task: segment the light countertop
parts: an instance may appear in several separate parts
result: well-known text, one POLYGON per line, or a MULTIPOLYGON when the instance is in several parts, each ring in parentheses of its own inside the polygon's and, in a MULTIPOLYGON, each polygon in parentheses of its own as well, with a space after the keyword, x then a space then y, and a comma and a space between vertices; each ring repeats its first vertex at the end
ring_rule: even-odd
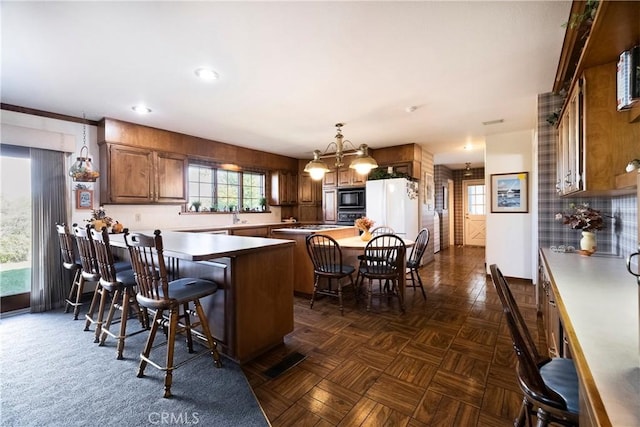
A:
POLYGON ((597 416, 603 425, 624 426, 640 426, 640 355, 639 336, 640 289, 634 277, 627 272, 624 259, 607 257, 588 257, 573 253, 557 253, 547 249, 542 249, 543 258, 549 270, 551 283, 576 366, 592 406, 597 410, 597 416), (602 406, 605 411, 598 411, 602 406))
MULTIPOLYGON (((161 235, 163 239, 164 253, 169 256, 194 261, 199 261, 231 256, 245 255, 252 252, 267 250, 271 248, 296 244, 290 240, 253 237, 233 236, 195 232, 162 231, 161 235)), ((124 241, 124 234, 110 235, 110 243, 117 247, 126 248, 124 241)), ((133 231, 153 236, 153 231, 147 230, 133 231)))

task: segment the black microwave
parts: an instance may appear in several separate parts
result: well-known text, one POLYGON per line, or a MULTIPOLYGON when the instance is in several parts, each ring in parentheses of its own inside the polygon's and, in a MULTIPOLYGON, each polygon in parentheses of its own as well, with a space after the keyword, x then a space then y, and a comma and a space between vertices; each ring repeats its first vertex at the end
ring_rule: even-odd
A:
POLYGON ((347 189, 338 189, 338 202, 337 206, 339 210, 342 209, 358 209, 363 210, 366 208, 365 201, 365 188, 349 188, 347 189))

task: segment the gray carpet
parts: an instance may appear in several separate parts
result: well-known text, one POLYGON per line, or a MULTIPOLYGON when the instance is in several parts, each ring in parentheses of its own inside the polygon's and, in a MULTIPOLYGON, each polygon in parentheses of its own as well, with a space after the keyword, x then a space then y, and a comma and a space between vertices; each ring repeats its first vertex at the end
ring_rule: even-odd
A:
MULTIPOLYGON (((73 315, 58 311, 38 314, 23 314, 0 319, 0 418, 2 426, 127 426, 188 425, 215 426, 269 426, 240 367, 229 359, 222 357, 223 368, 216 369, 210 356, 204 355, 174 370, 171 399, 162 398, 164 373, 150 365, 145 369, 145 378, 136 378, 138 355, 148 334, 142 333, 127 339, 124 352, 124 360, 116 360, 115 341, 110 337, 102 348, 93 343, 93 332, 84 332, 84 320, 73 321, 73 315)), ((181 338, 176 343, 176 362, 187 356, 181 338)), ((166 347, 159 347, 155 353, 164 356, 166 347)), ((134 320, 129 322, 132 328, 138 328, 139 323, 134 320)), ((162 340, 164 336, 159 334, 155 341, 162 340)))

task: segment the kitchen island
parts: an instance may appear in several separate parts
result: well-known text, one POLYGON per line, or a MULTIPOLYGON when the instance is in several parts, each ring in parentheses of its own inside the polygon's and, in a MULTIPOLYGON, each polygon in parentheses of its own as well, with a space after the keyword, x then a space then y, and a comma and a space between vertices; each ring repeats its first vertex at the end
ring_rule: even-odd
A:
MULTIPOLYGON (((285 335, 293 330, 293 301, 294 241, 288 240, 187 232, 166 231, 162 233, 165 256, 169 258, 167 265, 176 277, 197 277, 212 280, 218 283, 218 292, 201 300, 212 332, 222 352, 239 363, 245 363, 282 342, 285 335)), ((128 258, 123 234, 111 235, 111 244, 124 256, 128 258)), ((146 234, 154 234, 149 230, 139 230, 146 234)))
POLYGON ((293 228, 282 228, 271 230, 274 237, 292 240, 296 241, 296 247, 294 253, 294 290, 295 294, 300 296, 311 297, 313 292, 314 276, 314 269, 306 248, 306 238, 311 234, 324 234, 336 239, 355 236, 359 235, 359 231, 353 226, 321 225, 305 225, 293 228))

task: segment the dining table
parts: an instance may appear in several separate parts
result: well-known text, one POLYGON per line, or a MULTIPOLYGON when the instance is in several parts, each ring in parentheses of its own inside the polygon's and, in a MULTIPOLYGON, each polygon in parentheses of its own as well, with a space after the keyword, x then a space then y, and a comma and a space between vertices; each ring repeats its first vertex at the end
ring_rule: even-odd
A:
MULTIPOLYGON (((360 263, 358 256, 364 254, 364 250, 370 240, 364 240, 359 236, 353 236, 337 239, 336 241, 339 245, 343 254, 343 264, 353 265, 357 270, 360 263)), ((404 272, 404 273, 400 275, 398 282, 398 291, 401 295, 401 301, 405 301, 406 273, 407 269, 406 264, 410 251, 406 250, 405 256, 399 258, 399 271, 404 272)), ((415 241, 410 239, 404 238, 400 236, 407 250, 415 245, 415 241)))

